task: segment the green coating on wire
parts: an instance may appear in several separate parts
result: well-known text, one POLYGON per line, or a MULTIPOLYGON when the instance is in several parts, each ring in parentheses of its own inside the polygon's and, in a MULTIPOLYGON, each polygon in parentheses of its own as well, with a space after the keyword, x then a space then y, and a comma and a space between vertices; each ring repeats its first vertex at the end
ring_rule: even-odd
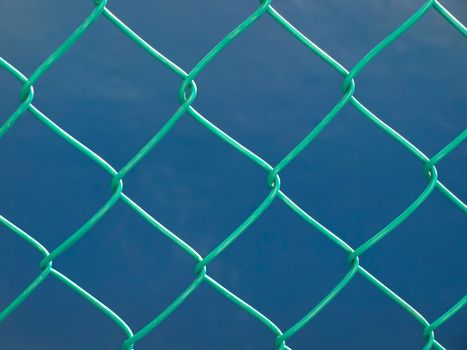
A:
POLYGON ((122 343, 122 349, 131 350, 137 342, 153 331, 179 307, 204 282, 260 322, 273 333, 275 338, 271 346, 279 350, 290 349, 285 343, 327 307, 353 279, 356 274, 360 275, 403 309, 422 325, 421 334, 425 341, 423 349, 445 349, 435 338, 434 331, 467 305, 467 295, 437 319, 430 323, 406 301, 361 266, 360 257, 400 225, 437 189, 453 202, 458 208, 467 214, 467 205, 439 181, 436 165, 467 139, 467 129, 462 131, 457 137, 431 158, 422 153, 419 149, 384 122, 360 102, 355 96, 355 79, 367 64, 408 30, 430 10, 437 12, 464 37, 467 37, 467 28, 436 0, 427 1, 408 19, 366 54, 352 69, 348 70, 304 35, 271 6, 271 0, 263 0, 254 12, 226 36, 188 73, 155 49, 129 28, 106 7, 107 0, 95 0, 96 7, 72 34, 27 78, 12 65, 0 57, 0 67, 8 72, 23 84, 20 91, 21 103, 15 111, 0 127, 0 139, 4 136, 26 110, 63 140, 88 157, 110 175, 111 195, 105 204, 75 232, 50 252, 30 235, 1 215, 0 222, 8 229, 29 244, 43 255, 38 276, 11 302, 0 313, 0 322, 10 315, 50 274, 93 305, 113 321, 124 332, 125 338, 122 343), (269 15, 293 37, 343 76, 343 97, 302 141, 294 148, 274 167, 206 119, 193 105, 197 95, 195 79, 222 50, 264 15, 269 15), (119 29, 125 36, 182 79, 179 95, 180 105, 164 126, 155 134, 143 148, 118 171, 93 151, 69 134, 33 105, 34 93, 33 86, 57 60, 61 58, 101 15, 119 29), (421 161, 423 173, 428 179, 426 188, 404 211, 360 246, 354 249, 337 235, 313 218, 288 197, 281 189, 279 173, 286 167, 328 126, 346 105, 351 105, 359 112, 421 161), (219 244, 204 259, 197 251, 160 223, 123 192, 123 178, 154 149, 184 115, 188 115, 265 171, 270 192, 249 217, 219 244), (269 318, 221 285, 207 274, 207 266, 246 232, 276 199, 281 200, 296 214, 343 250, 348 256, 349 270, 336 286, 315 306, 291 327, 283 331, 269 318), (120 200, 137 214, 194 259, 194 279, 180 295, 141 329, 135 332, 113 311, 81 287, 52 267, 52 263, 84 236, 120 200))

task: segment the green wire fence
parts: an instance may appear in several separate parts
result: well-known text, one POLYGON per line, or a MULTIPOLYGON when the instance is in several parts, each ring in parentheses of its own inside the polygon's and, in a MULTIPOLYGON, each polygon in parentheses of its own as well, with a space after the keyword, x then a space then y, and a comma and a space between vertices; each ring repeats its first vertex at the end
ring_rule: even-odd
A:
POLYGON ((107 0, 95 0, 95 8, 79 26, 28 78, 7 61, 0 57, 0 66, 23 84, 20 92, 21 104, 0 128, 0 138, 4 136, 20 117, 27 111, 78 151, 86 155, 111 176, 111 195, 107 202, 86 222, 57 247, 49 251, 29 234, 0 214, 0 222, 13 233, 39 251, 43 255, 38 276, 9 304, 0 313, 0 323, 18 308, 45 279, 51 276, 62 282, 101 311, 121 328, 126 337, 122 344, 122 350, 132 350, 141 339, 154 330, 178 308, 202 283, 206 283, 260 322, 274 334, 275 342, 271 341, 271 347, 279 350, 290 349, 286 344, 287 340, 299 331, 315 317, 359 274, 418 321, 421 325, 420 336, 424 338, 424 349, 445 349, 435 338, 435 331, 467 304, 467 294, 443 314, 430 322, 403 299, 364 268, 360 263, 360 257, 400 225, 436 190, 440 191, 463 212, 467 214, 467 205, 439 181, 436 165, 462 143, 467 137, 467 128, 435 155, 430 158, 379 118, 354 96, 356 78, 369 62, 424 17, 428 11, 435 11, 465 38, 467 34, 467 28, 447 10, 438 0, 427 0, 414 14, 366 54, 352 69, 348 70, 304 35, 271 6, 271 0, 262 0, 255 11, 226 36, 189 72, 185 71, 150 45, 117 17, 106 6, 107 0), (221 51, 263 16, 269 16, 293 37, 343 76, 342 91, 343 97, 302 141, 285 156, 277 165, 273 166, 214 125, 193 106, 197 95, 195 79, 221 51), (182 79, 179 95, 180 105, 168 121, 150 140, 145 146, 118 171, 93 151, 69 134, 33 105, 34 91, 33 86, 57 60, 63 56, 99 17, 103 17, 114 25, 131 41, 182 79), (427 186, 419 196, 398 216, 360 246, 353 248, 307 213, 281 190, 280 172, 318 136, 348 103, 421 161, 422 169, 427 179, 427 186), (183 116, 193 118, 212 133, 263 169, 270 189, 269 194, 250 216, 208 254, 203 257, 174 233, 160 223, 123 192, 123 179, 171 130, 183 116), (291 210, 338 246, 348 255, 349 271, 328 294, 289 329, 282 330, 269 318, 221 285, 207 274, 207 266, 234 243, 267 209, 274 200, 283 201, 291 210), (194 280, 165 309, 141 329, 134 332, 127 323, 103 303, 57 270, 52 267, 54 260, 64 253, 86 234, 117 202, 121 201, 194 259, 194 280))

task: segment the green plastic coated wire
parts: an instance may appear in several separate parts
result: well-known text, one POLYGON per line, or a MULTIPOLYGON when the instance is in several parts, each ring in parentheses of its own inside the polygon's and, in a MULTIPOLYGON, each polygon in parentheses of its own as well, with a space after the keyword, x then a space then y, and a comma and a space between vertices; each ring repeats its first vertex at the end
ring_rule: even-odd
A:
POLYGON ((368 63, 424 17, 428 11, 436 11, 466 39, 467 28, 436 0, 427 1, 409 18, 367 53, 352 69, 348 70, 304 35, 271 6, 271 0, 262 0, 254 12, 228 34, 188 72, 182 69, 144 40, 108 9, 106 0, 96 0, 94 10, 79 26, 28 78, 0 56, 0 67, 9 73, 21 83, 20 97, 22 101, 15 111, 0 127, 0 140, 27 110, 44 125, 77 150, 88 157, 109 174, 110 190, 109 198, 99 210, 75 232, 50 252, 30 235, 0 214, 0 221, 6 228, 42 254, 38 276, 12 301, 0 313, 0 323, 13 312, 51 275, 89 302, 113 321, 123 332, 122 350, 132 350, 137 342, 153 331, 192 295, 201 284, 205 283, 263 324, 275 336, 270 346, 278 350, 290 349, 285 343, 304 327, 330 304, 358 273, 421 324, 420 334, 424 339, 424 350, 435 349, 445 349, 435 338, 435 331, 467 305, 467 295, 431 323, 396 293, 360 265, 361 256, 398 227, 437 189, 466 214, 467 205, 439 181, 436 165, 467 139, 467 129, 462 131, 457 137, 431 158, 422 153, 419 149, 384 122, 355 97, 355 80, 368 63), (274 167, 213 124, 194 107, 197 94, 195 79, 221 52, 260 18, 266 15, 270 16, 294 38, 343 76, 342 98, 305 137, 274 167), (99 17, 104 17, 115 26, 130 40, 182 79, 179 95, 180 105, 164 126, 153 136, 145 146, 118 171, 93 151, 69 134, 33 105, 34 93, 33 85, 73 46, 99 17), (313 218, 281 190, 280 172, 290 164, 334 119, 347 104, 353 107, 422 162, 421 171, 427 178, 427 186, 413 202, 394 219, 358 247, 353 248, 333 232, 313 218), (123 178, 147 156, 184 116, 190 116, 216 136, 264 170, 270 192, 253 212, 228 236, 204 257, 148 213, 123 192, 123 178), (291 327, 283 331, 269 318, 220 284, 206 273, 208 265, 245 233, 276 199, 284 202, 292 211, 343 250, 349 261, 349 269, 336 286, 291 327), (52 267, 53 262, 65 253, 93 227, 118 201, 122 201, 138 215, 194 259, 194 280, 158 315, 136 332, 112 310, 70 279, 52 267))

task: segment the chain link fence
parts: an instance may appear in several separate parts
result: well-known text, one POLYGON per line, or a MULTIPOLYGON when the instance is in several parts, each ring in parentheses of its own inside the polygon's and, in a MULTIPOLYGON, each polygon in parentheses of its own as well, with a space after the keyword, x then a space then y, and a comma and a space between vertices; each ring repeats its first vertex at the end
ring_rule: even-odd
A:
POLYGON ((105 204, 86 222, 58 246, 49 251, 31 235, 1 215, 0 222, 12 232, 43 255, 38 275, 23 291, 0 312, 0 324, 22 304, 44 280, 51 277, 57 279, 92 304, 120 327, 126 338, 122 344, 122 349, 129 350, 135 348, 138 342, 162 323, 203 283, 207 284, 267 327, 276 338, 271 347, 279 350, 290 349, 286 342, 322 311, 359 274, 419 322, 421 326, 420 336, 424 338, 424 349, 446 349, 435 339, 435 331, 467 304, 467 294, 436 319, 429 321, 402 298, 360 265, 360 257, 381 241, 408 218, 435 191, 439 191, 463 212, 467 213, 467 205, 444 185, 439 179, 436 165, 457 148, 467 137, 467 129, 462 131, 458 136, 432 157, 428 157, 414 145, 385 123, 354 96, 356 78, 368 63, 424 17, 427 12, 434 11, 445 19, 446 25, 450 25, 465 38, 467 34, 467 28, 437 0, 426 1, 412 16, 374 47, 351 69, 347 69, 309 39, 282 16, 271 4, 271 0, 262 0, 254 12, 227 35, 188 72, 182 69, 139 36, 106 7, 107 0, 97 0, 93 11, 63 43, 27 78, 10 63, 0 57, 0 67, 16 78, 23 85, 20 93, 21 103, 15 111, 0 127, 0 139, 12 128, 17 120, 27 111, 66 142, 88 157, 111 176, 111 194, 105 204), (342 98, 301 141, 276 165, 272 165, 244 146, 213 124, 194 107, 197 94, 196 78, 220 52, 263 16, 269 16, 290 35, 291 40, 296 40, 342 75, 342 98), (150 140, 144 147, 119 170, 114 169, 109 163, 68 133, 33 105, 34 85, 86 32, 99 17, 103 17, 121 31, 122 36, 129 39, 156 60, 183 80, 178 94, 180 105, 167 122, 150 140), (281 190, 280 174, 333 120, 346 105, 351 105, 392 139, 397 142, 420 161, 420 167, 427 179, 427 186, 412 203, 393 220, 358 247, 352 247, 306 212, 281 190), (219 138, 265 171, 269 192, 260 205, 229 235, 204 257, 142 208, 131 198, 123 192, 123 180, 158 144, 182 117, 191 117, 219 138), (348 257, 349 268, 338 284, 317 304, 304 311, 304 316, 288 329, 282 330, 270 319, 209 276, 207 272, 208 265, 233 244, 266 211, 273 201, 282 201, 297 215, 339 247, 348 257), (194 259, 194 279, 179 296, 174 296, 173 302, 143 327, 136 331, 106 305, 52 266, 53 262, 80 240, 119 201, 125 203, 137 215, 153 226, 156 232, 163 235, 194 259))

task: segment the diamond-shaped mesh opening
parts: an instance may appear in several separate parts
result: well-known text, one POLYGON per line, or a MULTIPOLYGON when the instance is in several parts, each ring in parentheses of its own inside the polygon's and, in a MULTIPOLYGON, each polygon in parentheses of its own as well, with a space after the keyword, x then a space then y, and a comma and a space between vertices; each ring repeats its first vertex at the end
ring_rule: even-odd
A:
POLYGON ((404 350, 419 349, 423 347, 423 338, 419 335, 422 328, 419 323, 396 304, 386 297, 364 279, 358 275, 345 290, 315 319, 304 329, 291 339, 290 343, 291 347, 299 349, 307 348, 307 344, 315 344, 317 348, 325 350, 344 349, 349 347, 359 349, 377 349, 404 350), (392 336, 387 336, 389 331, 392 336))
POLYGON ((278 326, 284 327, 291 326, 308 311, 312 309, 340 280, 349 270, 346 254, 335 245, 297 216, 282 202, 274 202, 258 221, 240 238, 209 266, 210 275, 232 291, 273 319, 278 320, 278 326), (301 271, 299 280, 295 277, 297 269, 301 271))
POLYGON ((68 276, 73 276, 74 281, 97 297, 127 320, 137 327, 141 327, 163 310, 172 300, 174 295, 180 294, 193 279, 193 270, 194 260, 131 210, 128 206, 120 202, 115 205, 109 212, 85 237, 58 260, 56 265, 68 276), (117 265, 119 272, 118 278, 112 273, 117 265))
POLYGON ((310 54, 308 49, 295 40, 290 40, 290 36, 270 17, 262 17, 253 27, 224 50, 202 73, 197 80, 200 93, 194 105, 213 122, 237 140, 269 161, 276 163, 304 137, 342 97, 341 89, 342 77, 319 58, 310 54), (255 85, 248 89, 243 88, 253 81, 255 85), (275 101, 277 108, 271 109, 271 101, 275 101))
POLYGON ((35 96, 34 103, 45 112, 50 115, 66 130, 115 166, 123 166, 167 121, 170 116, 178 107, 177 91, 182 79, 158 62, 127 38, 122 38, 121 32, 111 23, 103 19, 96 22, 87 35, 74 45, 68 55, 63 56, 34 86, 39 93, 35 96), (149 89, 143 87, 150 85, 149 89))
POLYGON ((455 207, 450 205, 449 200, 436 191, 420 208, 388 237, 383 244, 377 245, 369 251, 365 258, 365 262, 369 269, 379 276, 385 276, 385 282, 407 298, 409 302, 427 318, 432 319, 443 312, 447 307, 456 303, 464 294, 467 287, 467 281, 463 278, 467 273, 467 267, 460 265, 454 269, 446 263, 448 259, 462 259, 467 248, 467 237, 463 234, 467 220, 464 214, 455 207), (444 228, 449 221, 449 229, 444 228), (404 270, 405 274, 401 275, 400 270, 404 270), (418 244, 407 244, 414 241, 418 244), (424 229, 419 229, 422 224, 424 229))
POLYGON ((98 167, 87 157, 65 143, 37 120, 31 113, 25 112, 21 118, 12 127, 8 136, 1 140, 0 149, 0 160, 2 167, 0 174, 0 194, 3 202, 2 213, 6 216, 15 215, 15 224, 23 226, 36 233, 34 237, 47 245, 56 246, 77 229, 100 209, 112 194, 108 184, 111 177, 98 167), (47 216, 40 213, 34 208, 48 206, 47 216), (82 208, 78 211, 74 210, 76 203, 80 203, 82 208))
POLYGON ((339 116, 321 133, 307 149, 303 151, 283 173, 283 189, 304 209, 311 214, 319 221, 335 231, 342 238, 352 245, 361 244, 388 224, 414 201, 427 186, 427 181, 423 174, 420 161, 358 113, 351 105, 344 108, 339 116))
POLYGON ((428 12, 426 16, 380 55, 368 64, 359 77, 357 91, 358 97, 365 101, 368 107, 377 111, 384 111, 383 120, 414 143, 429 156, 434 155, 460 133, 458 126, 463 124, 465 114, 457 112, 467 109, 467 104, 463 89, 467 68, 464 62, 467 54, 467 47, 462 36, 451 27, 445 25, 445 21, 435 12, 428 12), (379 86, 372 90, 371 86, 379 86), (431 117, 427 118, 428 113, 431 117))
POLYGON ((180 237, 185 240, 202 254, 206 254, 225 238, 268 196, 269 188, 265 180, 267 173, 210 133, 193 120, 186 114, 174 128, 169 136, 162 141, 132 173, 128 174, 125 191, 166 226, 179 233, 180 237), (223 217, 223 221, 213 220, 212 217, 223 217))

